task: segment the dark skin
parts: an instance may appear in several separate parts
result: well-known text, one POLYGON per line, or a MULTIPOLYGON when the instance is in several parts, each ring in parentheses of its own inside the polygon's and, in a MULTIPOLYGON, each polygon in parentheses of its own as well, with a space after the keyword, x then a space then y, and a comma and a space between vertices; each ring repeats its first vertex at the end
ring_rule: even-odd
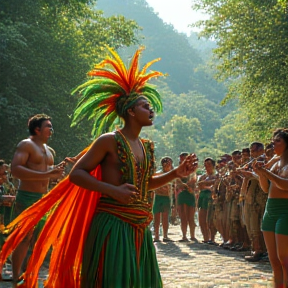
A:
MULTIPOLYGON (((136 187, 130 183, 121 184, 120 164, 114 133, 107 133, 95 140, 88 151, 75 165, 70 174, 70 180, 77 185, 92 191, 98 191, 124 204, 128 204, 132 202, 138 197, 139 193, 136 187), (102 181, 100 181, 88 174, 99 165, 101 165, 102 175, 102 181)), ((134 107, 127 110, 127 116, 125 120, 125 126, 120 131, 125 137, 129 143, 132 152, 140 161, 144 159, 143 149, 139 139, 139 135, 142 127, 153 125, 153 118, 154 114, 148 101, 144 97, 139 99, 134 107)), ((148 186, 148 190, 152 190, 160 187, 178 177, 184 177, 195 171, 197 167, 196 155, 190 154, 187 158, 180 166, 164 174, 153 176, 149 179, 148 186)))

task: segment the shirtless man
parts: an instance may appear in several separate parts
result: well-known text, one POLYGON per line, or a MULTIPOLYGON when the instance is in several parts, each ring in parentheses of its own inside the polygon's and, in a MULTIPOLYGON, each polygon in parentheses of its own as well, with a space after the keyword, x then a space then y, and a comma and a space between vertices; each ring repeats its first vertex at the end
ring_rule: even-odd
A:
MULTIPOLYGON (((195 242, 199 242, 195 237, 195 228, 196 226, 194 218, 195 214, 195 208, 196 204, 195 191, 197 178, 196 173, 192 173, 189 177, 178 178, 176 181, 177 205, 178 212, 180 217, 181 224, 182 238, 179 242, 189 242, 187 235, 187 228, 189 225, 190 233, 190 240, 195 242)), ((182 152, 179 156, 179 165, 181 165, 189 154, 188 152, 182 152)))
MULTIPOLYGON (((155 235, 154 242, 159 242, 159 234, 160 222, 162 219, 163 235, 163 242, 169 242, 173 241, 168 237, 169 220, 169 216, 171 208, 171 199, 173 192, 174 194, 172 182, 171 182, 155 190, 154 201, 153 205, 154 227, 154 233, 155 235)), ((158 175, 166 173, 173 169, 173 161, 170 157, 166 156, 161 159, 161 163, 162 169, 157 173, 158 175)))
POLYGON ((274 150, 278 157, 280 155, 280 160, 274 164, 271 170, 264 169, 263 162, 254 162, 252 166, 254 171, 258 174, 261 187, 264 192, 268 193, 268 198, 264 215, 261 229, 263 233, 267 249, 270 262, 273 270, 274 278, 274 288, 288 287, 288 248, 287 244, 288 240, 288 164, 288 129, 277 129, 273 134, 273 138, 274 150))
MULTIPOLYGON (((21 141, 17 146, 17 148, 11 163, 11 171, 14 177, 20 179, 20 185, 17 194, 13 213, 13 217, 16 217, 27 208, 39 200, 48 190, 49 179, 58 178, 62 175, 64 167, 63 162, 56 166, 53 166, 54 162, 54 158, 50 148, 47 143, 53 132, 53 129, 50 117, 44 114, 37 114, 29 119, 28 124, 30 137, 21 141)), ((14 287, 17 287, 17 282, 21 272, 21 268, 28 251, 29 246, 32 241, 33 231, 31 231, 18 246, 14 251, 12 255, 12 261, 13 281, 14 287)))
POLYGON ((216 173, 215 166, 215 161, 211 158, 206 158, 204 161, 204 165, 206 173, 199 178, 198 185, 200 192, 198 201, 199 217, 199 224, 203 237, 203 243, 215 244, 214 239, 217 231, 213 227, 208 224, 211 224, 208 218, 208 213, 211 207, 212 201, 212 192, 214 185, 215 181, 218 177, 216 173))

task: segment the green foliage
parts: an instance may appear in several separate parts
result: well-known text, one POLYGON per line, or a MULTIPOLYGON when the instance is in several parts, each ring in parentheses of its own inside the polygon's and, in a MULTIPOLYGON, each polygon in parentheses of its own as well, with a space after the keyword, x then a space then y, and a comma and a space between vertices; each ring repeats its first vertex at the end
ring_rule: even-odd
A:
MULTIPOLYGON (((196 91, 201 94, 214 101, 219 102, 223 99, 225 91, 223 85, 219 85, 212 76, 203 69, 198 69, 205 64, 202 55, 207 51, 199 51, 192 46, 188 38, 185 34, 177 32, 171 24, 164 23, 147 3, 146 1, 142 0, 131 1, 127 0, 98 0, 97 7, 104 11, 105 15, 122 14, 127 18, 135 20, 142 29, 139 37, 143 36, 139 41, 147 48, 142 59, 143 63, 147 62, 151 59, 161 57, 161 61, 155 64, 155 70, 160 71, 169 75, 165 80, 171 90, 176 94, 187 93, 190 91, 196 91)), ((132 56, 133 47, 130 52, 132 56)))
POLYGON ((247 140, 260 140, 265 141, 273 128, 280 126, 287 126, 287 118, 288 114, 287 105, 287 87, 288 39, 288 26, 287 1, 263 1, 253 0, 243 1, 237 0, 233 1, 225 0, 193 0, 194 8, 202 9, 211 15, 211 19, 198 23, 204 27, 203 34, 216 40, 218 46, 214 51, 219 63, 218 68, 218 78, 229 82, 229 90, 226 98, 223 103, 234 98, 238 99, 241 109, 241 114, 245 115, 246 121, 238 123, 238 127, 243 124, 242 129, 248 133, 244 135, 247 140))
POLYGON ((246 147, 249 147, 249 142, 244 140, 246 139, 245 134, 243 130, 238 128, 237 127, 236 122, 241 123, 239 122, 243 123, 245 121, 241 121, 241 115, 239 115, 239 112, 232 112, 223 119, 221 127, 215 130, 214 140, 215 142, 215 146, 220 152, 221 150, 221 155, 226 153, 230 153, 234 151, 236 149, 240 150, 246 147))
MULTIPOLYGON (((144 129, 142 137, 151 138, 155 143, 157 160, 165 155, 169 155, 177 162, 178 156, 182 151, 195 152, 202 161, 209 156, 215 158, 224 153, 220 144, 218 146, 214 140, 214 131, 221 128, 222 119, 221 113, 225 114, 224 108, 207 99, 206 97, 195 92, 190 92, 186 94, 176 95, 170 91, 168 87, 160 82, 158 84, 160 93, 165 96, 163 99, 164 112, 156 117, 155 122, 154 129, 144 129)), ((236 148, 238 143, 232 143, 230 147, 236 148)), ((228 148, 224 146, 223 148, 228 148)))
POLYGON ((135 34, 138 27, 135 21, 127 20, 122 16, 104 17, 101 11, 94 11, 91 6, 96 1, 80 1, 70 0, 64 1, 48 0, 42 1, 22 0, 2 0, 0 16, 0 109, 1 157, 9 161, 19 141, 28 136, 27 129, 27 121, 30 116, 37 113, 46 113, 52 117, 56 135, 50 143, 57 152, 59 160, 65 156, 78 154, 90 141, 91 123, 85 122, 83 126, 71 129, 71 115, 76 105, 77 97, 70 95, 73 88, 83 81, 88 70, 105 55, 104 49, 105 45, 115 48, 133 44, 137 41, 135 34))
MULTIPOLYGON (((164 112, 156 117, 155 126, 143 130, 142 136, 154 139, 156 146, 156 155, 158 160, 165 155, 172 156, 176 165, 181 151, 196 152, 202 161, 208 156, 216 158, 228 149, 233 150, 242 143, 236 136, 232 138, 229 134, 235 133, 232 128, 234 124, 242 123, 244 127, 248 122, 238 120, 238 114, 228 123, 226 118, 222 121, 234 108, 234 103, 221 108, 218 103, 224 98, 225 88, 213 79, 214 68, 207 68, 206 63, 210 60, 211 48, 215 46, 215 42, 206 40, 196 46, 196 35, 190 37, 176 32, 172 25, 163 23, 144 0, 115 0, 83 1, 69 0, 65 1, 51 0, 38 1, 2 0, 0 15, 0 115, 1 157, 10 160, 18 142, 27 136, 27 118, 36 113, 46 113, 52 116, 55 133, 50 143, 57 153, 57 161, 68 155, 75 155, 91 142, 90 135, 92 128, 92 122, 85 119, 76 127, 70 127, 72 114, 76 106, 77 96, 71 96, 71 91, 85 80, 85 74, 106 55, 104 45, 118 49, 119 53, 128 61, 135 51, 135 47, 127 48, 133 44, 144 44, 147 48, 143 54, 142 64, 158 57, 163 59, 152 68, 170 75, 156 82, 163 100, 164 112), (221 134, 226 136, 219 142, 221 134), (104 9, 104 14, 97 9, 104 9)), ((228 76, 240 80, 232 87, 245 98, 238 97, 241 104, 251 94, 242 92, 242 76, 228 76)), ((258 120, 243 109, 241 113, 252 121, 258 120)), ((250 137, 255 130, 251 129, 244 136, 250 137)), ((268 110, 264 104, 257 106, 268 110)), ((282 102, 285 106, 285 96, 282 102)))

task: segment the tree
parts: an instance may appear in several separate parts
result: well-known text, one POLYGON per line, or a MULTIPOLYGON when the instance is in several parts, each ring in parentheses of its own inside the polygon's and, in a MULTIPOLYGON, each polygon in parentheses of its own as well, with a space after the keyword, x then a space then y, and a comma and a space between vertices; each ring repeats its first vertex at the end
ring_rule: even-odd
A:
POLYGON ((75 129, 70 129, 71 117, 78 98, 70 95, 72 90, 83 81, 87 72, 91 69, 93 64, 105 56, 105 45, 115 48, 122 46, 134 44, 137 40, 135 35, 138 25, 133 20, 128 20, 121 16, 104 17, 102 12, 94 10, 95 1, 78 1, 72 0, 62 1, 50 0, 40 1, 2 0, 1 4, 0 23, 0 102, 1 112, 0 116, 1 156, 7 160, 11 158, 16 146, 19 141, 27 136, 27 119, 32 115, 38 113, 45 113, 51 116, 57 136, 52 139, 51 145, 56 149, 59 160, 68 154, 75 155, 90 142, 91 123, 85 123, 75 129), (10 133, 16 129, 18 133, 10 133))
POLYGON ((238 99, 241 109, 241 113, 245 114, 246 122, 240 123, 243 129, 247 131, 246 140, 265 140, 271 129, 280 126, 287 126, 288 101, 287 88, 288 35, 287 1, 263 1, 253 0, 243 1, 237 0, 233 1, 225 0, 193 0, 194 8, 199 8, 211 15, 210 19, 199 23, 204 29, 202 35, 215 39, 218 46, 214 51, 216 57, 220 59, 218 67, 218 79, 229 82, 229 90, 224 103, 233 98, 238 99))
POLYGON ((211 100, 218 102, 224 97, 224 92, 223 85, 218 85, 214 78, 203 69, 198 69, 204 62, 199 51, 190 45, 188 37, 182 33, 178 33, 171 24, 164 23, 162 19, 155 13, 145 0, 137 0, 133 1, 125 0, 98 0, 97 7, 104 11, 105 15, 122 14, 127 18, 135 20, 142 29, 139 33, 140 43, 147 47, 142 59, 143 63, 147 62, 151 59, 161 57, 161 61, 155 64, 155 69, 163 72, 169 75, 165 80, 172 92, 176 94, 187 93, 190 91, 196 91, 200 94, 204 95, 211 100))

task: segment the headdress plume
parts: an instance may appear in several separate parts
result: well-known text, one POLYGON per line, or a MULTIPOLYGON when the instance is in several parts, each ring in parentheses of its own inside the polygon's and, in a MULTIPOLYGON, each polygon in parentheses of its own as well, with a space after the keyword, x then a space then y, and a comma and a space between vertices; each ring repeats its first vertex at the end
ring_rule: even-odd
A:
POLYGON ((105 59, 94 67, 88 74, 92 78, 75 89, 72 93, 80 92, 81 96, 74 112, 71 126, 75 126, 85 118, 89 120, 94 118, 94 122, 92 134, 95 137, 112 129, 112 124, 116 121, 117 116, 122 117, 125 115, 125 111, 135 103, 139 96, 145 96, 149 101, 156 112, 162 112, 162 103, 160 95, 153 85, 146 83, 152 78, 164 75, 163 73, 156 71, 147 72, 147 69, 154 63, 160 60, 159 58, 149 62, 139 71, 139 58, 144 48, 140 47, 135 53, 128 68, 124 65, 123 61, 117 53, 112 49, 108 48, 110 55, 105 59))

